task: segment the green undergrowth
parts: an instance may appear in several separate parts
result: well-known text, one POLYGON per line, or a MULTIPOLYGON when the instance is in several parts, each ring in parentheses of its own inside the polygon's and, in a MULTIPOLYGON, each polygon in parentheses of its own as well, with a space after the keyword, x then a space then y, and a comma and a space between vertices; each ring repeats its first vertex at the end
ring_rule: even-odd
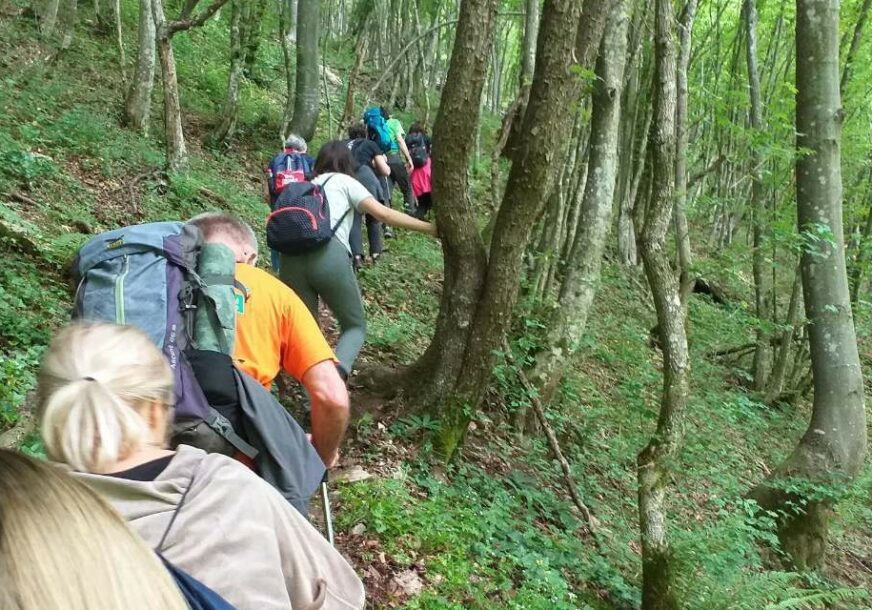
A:
MULTIPOLYGON (((435 477, 429 460, 428 434, 438 431, 438 419, 425 415, 401 415, 386 430, 392 442, 411 443, 420 449, 415 459, 400 465, 395 475, 341 487, 338 517, 343 528, 363 524, 396 569, 425 566, 425 592, 401 606, 408 609, 605 608, 637 605, 641 575, 634 459, 654 431, 662 382, 659 352, 651 348, 649 331, 655 319, 630 271, 607 264, 579 361, 569 373, 548 415, 569 459, 579 490, 595 516, 603 553, 596 551, 566 493, 558 465, 551 458, 543 439, 535 434, 519 440, 506 423, 527 400, 513 370, 504 363, 495 370, 501 406, 478 415, 462 461, 435 477)), ((808 406, 774 409, 764 405, 737 383, 737 365, 711 357, 718 348, 746 343, 753 337, 748 314, 740 304, 717 305, 705 296, 693 296, 690 310, 692 381, 683 449, 676 459, 669 494, 670 536, 680 575, 679 587, 685 608, 693 610, 753 610, 783 608, 866 608, 869 602, 863 589, 840 584, 836 579, 769 570, 762 549, 777 544, 770 515, 761 516, 743 496, 786 456, 803 432, 809 416, 808 406)), ((395 265, 373 269, 363 283, 378 286, 377 303, 370 299, 370 323, 392 355, 405 356, 406 342, 427 338, 417 330, 436 312, 436 296, 416 291, 414 311, 410 311, 408 282, 419 288, 421 280, 402 273, 411 267, 425 269, 430 254, 418 247, 407 254, 405 241, 395 253, 395 265), (417 321, 402 331, 393 312, 419 312, 417 321)), ((871 530, 867 474, 853 486, 839 507, 834 528, 836 544, 850 544, 849 532, 871 530)), ((365 445, 378 445, 373 421, 367 417, 357 424, 355 435, 365 445)), ((526 352, 535 341, 535 321, 527 321, 533 330, 515 341, 526 352)), ((384 459, 377 450, 366 458, 375 464, 384 459)))

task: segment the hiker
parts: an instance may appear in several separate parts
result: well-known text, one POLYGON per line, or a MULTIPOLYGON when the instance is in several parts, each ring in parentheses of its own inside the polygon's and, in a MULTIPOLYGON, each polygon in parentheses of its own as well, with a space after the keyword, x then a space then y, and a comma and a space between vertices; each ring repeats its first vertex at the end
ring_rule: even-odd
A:
POLYGON ((351 264, 352 254, 349 239, 352 220, 349 212, 356 211, 371 215, 383 223, 437 236, 435 225, 421 221, 382 205, 354 177, 354 163, 346 144, 338 140, 323 145, 316 159, 314 184, 322 188, 329 208, 329 216, 333 234, 325 244, 311 251, 295 255, 283 254, 279 277, 298 294, 315 317, 318 313, 318 302, 321 297, 339 321, 340 333, 335 349, 342 375, 347 379, 364 341, 366 328, 364 307, 356 277, 351 264))
MULTIPOLYGON (((237 309, 235 341, 233 359, 238 368, 252 377, 269 391, 280 370, 284 370, 302 384, 309 396, 312 419, 312 441, 327 468, 334 468, 338 462, 340 446, 348 423, 350 409, 347 389, 337 369, 335 356, 310 311, 293 291, 269 273, 255 267, 258 251, 257 238, 251 227, 235 217, 220 213, 204 213, 190 220, 189 224, 196 226, 207 243, 220 243, 230 248, 236 258, 236 279, 246 289, 247 297, 237 309)), ((230 423, 239 431, 241 427, 238 418, 230 423)))
MULTIPOLYGON (((356 166, 355 177, 370 193, 378 201, 383 204, 387 201, 386 190, 380 179, 389 175, 390 171, 385 155, 375 142, 368 139, 365 124, 359 123, 350 126, 348 130, 349 141, 348 146, 356 166)), ((353 256, 353 264, 355 271, 359 269, 365 259, 363 246, 362 231, 363 220, 365 219, 371 261, 375 264, 382 252, 382 224, 373 216, 355 211, 349 240, 353 256)))
POLYGON ((432 176, 431 141, 424 128, 420 123, 414 122, 410 128, 405 140, 410 153, 413 166, 411 177, 411 185, 417 200, 417 207, 415 211, 415 216, 420 219, 425 219, 432 207, 432 176))
POLYGON ((106 498, 150 547, 218 593, 239 610, 288 610, 292 608, 361 609, 365 601, 362 583, 342 556, 273 488, 236 460, 181 444, 174 452, 166 446, 168 424, 172 417, 173 374, 165 357, 145 334, 134 327, 100 323, 67 326, 55 336, 44 357, 39 374, 37 414, 48 458, 69 465, 75 476, 106 498))
POLYGON ((412 213, 415 208, 415 200, 409 179, 409 173, 413 167, 411 158, 405 142, 405 132, 399 120, 391 117, 386 107, 381 106, 368 109, 364 114, 364 122, 367 126, 369 137, 378 143, 387 156, 387 161, 391 172, 387 180, 387 199, 389 203, 393 201, 393 190, 395 185, 399 186, 403 196, 403 210, 408 213, 412 213))
MULTIPOLYGON (((264 197, 267 204, 273 209, 276 200, 281 191, 287 183, 303 181, 311 178, 314 161, 311 156, 307 154, 308 147, 305 139, 296 134, 290 134, 285 141, 283 151, 274 156, 266 170, 267 180, 264 187, 264 197)), ((278 273, 279 256, 277 252, 271 251, 271 265, 274 272, 278 273)))
POLYGON ((71 476, 60 467, 8 450, 0 450, 0 597, 0 608, 22 610, 184 610, 188 607, 169 574, 153 552, 97 493, 71 476))

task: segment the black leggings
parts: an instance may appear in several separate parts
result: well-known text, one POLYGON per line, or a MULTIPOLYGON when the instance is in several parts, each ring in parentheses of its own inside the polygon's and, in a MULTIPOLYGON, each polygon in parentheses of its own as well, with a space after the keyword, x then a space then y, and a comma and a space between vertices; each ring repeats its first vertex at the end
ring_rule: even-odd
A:
POLYGON ((405 209, 410 212, 415 209, 415 197, 413 193, 409 174, 405 164, 400 155, 389 155, 387 159, 391 173, 388 179, 388 199, 392 202, 394 184, 398 185, 403 195, 405 209))

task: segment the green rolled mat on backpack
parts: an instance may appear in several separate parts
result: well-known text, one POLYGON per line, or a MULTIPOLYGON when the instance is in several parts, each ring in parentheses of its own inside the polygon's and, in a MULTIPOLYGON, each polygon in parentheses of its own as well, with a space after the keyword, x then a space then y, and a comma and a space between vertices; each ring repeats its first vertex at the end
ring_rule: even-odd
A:
POLYGON ((235 268, 235 255, 226 245, 214 243, 204 243, 197 262, 197 273, 206 285, 202 292, 195 316, 194 337, 198 349, 202 350, 219 351, 232 356, 235 341, 236 299, 234 290, 235 268))

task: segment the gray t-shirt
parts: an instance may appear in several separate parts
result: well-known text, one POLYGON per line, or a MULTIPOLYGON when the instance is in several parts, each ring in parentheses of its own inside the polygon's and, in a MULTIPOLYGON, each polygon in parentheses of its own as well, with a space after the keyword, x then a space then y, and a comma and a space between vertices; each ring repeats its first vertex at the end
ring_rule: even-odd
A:
POLYGON ((363 200, 372 196, 370 192, 359 182, 354 178, 345 174, 331 172, 316 177, 311 181, 320 186, 324 185, 324 191, 329 205, 331 222, 334 226, 345 214, 344 218, 336 230, 335 237, 351 254, 349 239, 350 231, 353 223, 353 210, 359 211, 360 204, 363 200), (348 211, 351 206, 352 211, 348 211))

